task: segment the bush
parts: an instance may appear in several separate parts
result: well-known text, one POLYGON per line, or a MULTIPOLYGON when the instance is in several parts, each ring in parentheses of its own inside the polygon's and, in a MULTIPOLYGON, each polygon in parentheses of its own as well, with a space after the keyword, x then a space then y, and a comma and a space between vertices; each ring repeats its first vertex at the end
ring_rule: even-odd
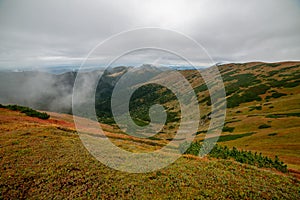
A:
POLYGON ((274 94, 273 92, 271 96, 266 96, 266 100, 270 99, 271 98, 279 98, 283 96, 287 96, 288 95, 284 93, 274 92, 274 94))
POLYGON ((268 134, 268 136, 274 136, 278 134, 276 133, 272 133, 268 134))
MULTIPOLYGON (((287 166, 283 162, 279 160, 278 155, 277 157, 276 155, 274 160, 266 156, 263 156, 261 153, 257 154, 257 152, 253 153, 250 151, 238 150, 238 149, 234 147, 230 149, 226 146, 223 147, 215 144, 213 148, 207 148, 212 150, 208 154, 210 157, 222 159, 227 159, 231 158, 238 162, 256 166, 258 167, 273 168, 285 173, 287 172, 287 166)), ((203 143, 203 148, 201 143, 199 142, 193 142, 190 146, 186 151, 185 154, 190 154, 198 156, 201 148, 204 149, 208 146, 213 145, 209 143, 203 143)))
POLYGON ((22 113, 26 114, 27 116, 40 118, 41 119, 48 119, 50 117, 47 113, 43 112, 40 112, 32 109, 28 107, 21 106, 15 105, 9 105, 5 106, 1 105, 3 107, 1 108, 6 108, 10 110, 16 111, 20 111, 22 113))
POLYGON ((258 110, 262 110, 262 106, 250 106, 249 109, 250 107, 249 111, 258 110))
POLYGON ((261 129, 270 128, 272 126, 265 124, 260 125, 258 128, 261 129))
MULTIPOLYGON (((150 121, 149 110, 153 105, 158 104, 163 105, 168 102, 173 100, 177 100, 177 98, 175 94, 170 90, 160 85, 156 84, 148 84, 140 87, 136 90, 134 92, 131 97, 129 104, 129 110, 130 114, 134 121, 141 122, 145 125, 149 124, 150 121)), ((171 112, 169 107, 169 109, 165 107, 167 115, 166 123, 175 122, 179 122, 180 120, 180 111, 178 112, 171 112)), ((178 101, 176 101, 177 106, 178 105, 178 101)))
POLYGON ((187 142, 183 142, 185 143, 180 144, 179 149, 181 153, 195 155, 199 155, 199 154, 201 147, 201 143, 199 142, 192 142, 189 146, 189 143, 187 142))
POLYGON ((232 133, 233 132, 235 128, 233 127, 224 126, 222 130, 222 132, 228 132, 232 133))
MULTIPOLYGON (((300 73, 292 73, 294 74, 290 74, 290 77, 279 80, 273 79, 274 78, 268 79, 268 85, 273 86, 271 87, 275 87, 282 88, 280 87, 289 88, 295 87, 300 85, 300 79, 299 81, 300 75, 300 73)), ((287 69, 288 68, 285 68, 281 70, 287 69)))
POLYGON ((251 102, 257 100, 255 101, 260 101, 262 100, 260 96, 259 95, 267 93, 265 92, 270 89, 270 86, 265 85, 263 84, 259 84, 261 85, 254 86, 247 89, 241 94, 235 94, 227 99, 227 107, 230 108, 236 107, 240 105, 242 103, 251 102))
POLYGON ((199 94, 197 93, 202 92, 208 90, 208 88, 206 84, 205 83, 201 85, 195 88, 194 87, 195 94, 199 94))
POLYGON ((300 113, 283 113, 279 114, 272 114, 266 115, 266 118, 276 118, 291 117, 300 117, 300 113))
POLYGON ((224 82, 229 81, 231 81, 236 80, 237 82, 232 83, 228 84, 225 86, 226 96, 229 96, 234 93, 240 91, 240 88, 246 88, 254 84, 262 82, 256 78, 253 74, 240 74, 233 76, 229 76, 232 74, 226 74, 222 76, 224 77, 223 78, 224 82))

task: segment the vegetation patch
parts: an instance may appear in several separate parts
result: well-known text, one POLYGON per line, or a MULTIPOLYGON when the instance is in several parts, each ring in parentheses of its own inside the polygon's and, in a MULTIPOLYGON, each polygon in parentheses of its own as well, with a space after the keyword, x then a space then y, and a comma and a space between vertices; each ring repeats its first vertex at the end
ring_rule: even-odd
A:
POLYGON ((196 136, 197 135, 204 133, 207 133, 208 130, 204 130, 196 132, 196 136))
POLYGON ((278 92, 275 92, 270 95, 272 96, 266 96, 266 100, 270 99, 271 98, 279 98, 283 96, 287 96, 287 94, 278 92))
POLYGON ((227 97, 228 96, 234 93, 239 91, 241 87, 242 88, 246 88, 254 84, 260 83, 261 81, 257 79, 255 75, 251 74, 240 74, 234 76, 226 75, 223 77, 223 81, 225 82, 230 81, 236 81, 236 82, 228 84, 225 87, 227 97))
POLYGON ((272 86, 270 87, 275 87, 282 88, 280 87, 288 88, 292 88, 300 85, 300 73, 293 73, 295 74, 291 74, 291 76, 287 78, 284 78, 280 80, 274 79, 272 78, 268 79, 268 85, 272 86))
MULTIPOLYGON (((258 154, 257 152, 253 153, 250 151, 238 150, 238 149, 234 147, 230 149, 226 146, 214 145, 212 149, 211 148, 212 143, 209 143, 193 142, 186 151, 181 153, 194 155, 199 156, 197 155, 202 155, 207 150, 211 149, 211 150, 208 155, 211 157, 221 159, 233 159, 238 162, 256 166, 262 168, 262 167, 267 168, 273 168, 285 173, 286 171, 287 173, 287 165, 283 163, 283 162, 279 160, 278 156, 275 156, 275 159, 272 159, 266 156, 264 156, 260 153, 258 154)), ((184 147, 185 143, 183 143, 181 147, 184 147)), ((182 151, 185 148, 181 148, 182 151)))
POLYGON ((278 134, 276 133, 272 133, 268 134, 268 136, 276 136, 278 134))
POLYGON ((249 109, 250 107, 249 111, 258 110, 262 110, 262 106, 250 106, 249 109))
POLYGON ((263 63, 264 64, 259 64, 251 67, 247 69, 250 70, 255 70, 263 66, 265 64, 263 63))
POLYGON ((260 129, 270 128, 271 126, 267 124, 263 124, 258 127, 260 129))
POLYGON ((231 132, 232 133, 234 131, 235 127, 232 127, 224 126, 222 130, 222 132, 231 132))
MULTIPOLYGON (((224 75, 223 76, 223 80, 224 82, 231 81, 235 80, 238 85, 242 87, 247 87, 253 85, 254 83, 258 83, 261 81, 257 79, 255 75, 250 73, 244 74, 239 74, 234 76, 230 76, 232 75, 228 73, 224 75)), ((233 71, 232 74, 234 73, 233 71)))
POLYGON ((296 81, 286 83, 284 86, 286 88, 291 88, 296 87, 300 85, 300 80, 296 80, 296 81))
POLYGON ((231 123, 242 121, 238 119, 234 119, 226 122, 225 121, 225 125, 231 123))
POLYGON ((276 118, 291 117, 300 117, 300 113, 282 113, 278 114, 272 114, 266 115, 266 118, 276 118))
POLYGON ((50 117, 47 113, 43 112, 41 112, 31 109, 32 108, 16 105, 9 105, 5 106, 1 104, 0 103, 0 108, 6 108, 10 110, 16 111, 20 111, 22 113, 26 114, 27 116, 40 118, 41 119, 48 119, 50 117))
POLYGON ((236 107, 240 105, 242 103, 251 102, 257 100, 255 101, 260 101, 262 100, 260 96, 259 95, 267 93, 265 92, 270 89, 270 86, 268 86, 264 84, 260 84, 249 88, 250 89, 246 89, 242 94, 235 94, 227 99, 227 107, 230 108, 236 107))
MULTIPOLYGON (((248 136, 250 136, 256 133, 257 132, 251 132, 247 133, 240 134, 228 135, 223 135, 219 137, 217 142, 225 142, 234 140, 248 136)), ((214 137, 213 138, 209 138, 205 140, 207 141, 215 141, 216 138, 214 137)), ((199 140, 202 141, 204 140, 199 140)))
POLYGON ((203 103, 206 102, 207 107, 208 106, 211 106, 211 100, 210 96, 208 96, 199 101, 199 103, 203 103))
POLYGON ((269 66, 270 67, 276 67, 282 65, 279 63, 266 63, 265 65, 269 66))
POLYGON ((204 91, 208 90, 208 88, 206 84, 205 83, 195 88, 194 89, 195 93, 197 94, 204 91))

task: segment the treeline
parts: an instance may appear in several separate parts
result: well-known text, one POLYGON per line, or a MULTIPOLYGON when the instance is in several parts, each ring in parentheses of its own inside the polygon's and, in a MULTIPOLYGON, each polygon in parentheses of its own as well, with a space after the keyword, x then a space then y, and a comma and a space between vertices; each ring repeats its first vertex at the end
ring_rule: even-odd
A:
POLYGON ((234 147, 230 149, 226 146, 220 146, 216 144, 212 148, 208 148, 211 144, 207 143, 206 142, 204 146, 203 143, 199 142, 192 142, 192 143, 189 147, 185 152, 181 152, 185 150, 183 150, 186 144, 184 142, 180 147, 180 149, 181 153, 194 155, 198 156, 198 155, 202 156, 204 152, 209 151, 208 155, 214 158, 229 159, 231 158, 238 162, 256 166, 260 168, 264 167, 265 168, 273 168, 285 173, 286 171, 287 173, 287 165, 283 163, 283 162, 279 160, 278 156, 275 156, 275 159, 272 159, 266 156, 264 156, 260 153, 258 154, 257 152, 253 153, 250 151, 238 150, 238 149, 234 147))
POLYGON ((47 119, 51 116, 49 115, 48 114, 44 112, 40 112, 32 109, 31 108, 17 105, 5 105, 7 106, 0 104, 0 108, 6 108, 10 110, 16 111, 20 111, 22 113, 26 114, 27 116, 40 118, 41 119, 47 119))

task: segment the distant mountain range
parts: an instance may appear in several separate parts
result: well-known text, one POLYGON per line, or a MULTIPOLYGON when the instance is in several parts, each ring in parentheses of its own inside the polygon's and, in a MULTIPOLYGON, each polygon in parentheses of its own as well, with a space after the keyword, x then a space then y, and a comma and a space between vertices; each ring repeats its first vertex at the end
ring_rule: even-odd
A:
MULTIPOLYGON (((68 72, 75 72, 79 71, 79 68, 82 71, 89 71, 100 70, 104 70, 105 67, 103 66, 97 66, 85 67, 81 69, 79 65, 76 66, 72 65, 59 65, 57 66, 35 67, 28 67, 16 68, 10 69, 12 68, 6 68, 0 69, 0 72, 25 72, 32 71, 37 72, 35 71, 43 72, 47 72, 53 74, 62 74, 68 72)), ((177 65, 168 65, 170 66, 165 65, 162 67, 167 67, 176 70, 187 70, 200 69, 204 69, 208 67, 202 66, 197 66, 177 65)), ((118 67, 120 66, 114 66, 116 67, 111 67, 113 68, 118 67)), ((126 67, 130 67, 132 66, 128 66, 126 67)))

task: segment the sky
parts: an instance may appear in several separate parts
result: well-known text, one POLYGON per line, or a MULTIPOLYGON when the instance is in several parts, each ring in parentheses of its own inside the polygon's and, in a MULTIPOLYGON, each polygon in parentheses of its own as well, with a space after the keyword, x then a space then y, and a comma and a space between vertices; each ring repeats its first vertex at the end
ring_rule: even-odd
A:
MULTIPOLYGON (((100 0, 28 0, 24 1, 10 0, 0 0, 0 69, 39 68, 53 66, 80 65, 91 50, 99 43, 116 34, 129 30, 146 27, 155 27, 179 32, 195 40, 204 47, 214 62, 237 62, 260 61, 271 62, 289 60, 300 60, 300 0, 253 0, 249 1, 231 0, 151 0, 147 1, 133 0, 112 0, 108 1, 100 0)), ((186 49, 198 65, 204 66, 209 62, 205 56, 198 55, 197 50, 185 43, 174 40, 173 45, 178 48, 186 49)), ((142 62, 147 55, 144 50, 124 59, 124 65, 134 64, 136 59, 142 62)), ((161 51, 156 53, 151 51, 150 60, 165 59, 160 57, 161 51)), ((177 65, 180 61, 173 58, 165 63, 177 65)), ((149 35, 139 38, 139 40, 146 39, 149 35)), ((97 60, 97 65, 102 65, 101 60, 97 60)), ((127 45, 125 41, 123 45, 127 45)))

